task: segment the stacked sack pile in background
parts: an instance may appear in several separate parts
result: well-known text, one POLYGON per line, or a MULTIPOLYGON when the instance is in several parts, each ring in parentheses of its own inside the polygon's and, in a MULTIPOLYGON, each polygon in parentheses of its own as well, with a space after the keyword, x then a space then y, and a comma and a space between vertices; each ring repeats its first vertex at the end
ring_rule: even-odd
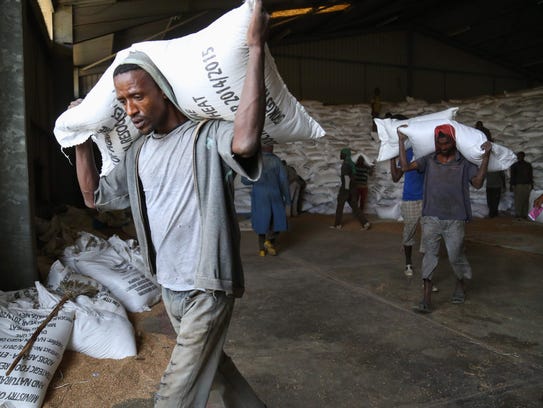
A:
MULTIPOLYGON (((380 144, 377 133, 373 132, 369 105, 324 105, 317 101, 302 102, 309 114, 319 122, 326 132, 326 137, 314 140, 300 141, 276 145, 274 152, 293 166, 307 183, 306 191, 303 200, 303 210, 312 213, 331 214, 335 212, 341 162, 339 158, 340 150, 345 147, 351 147, 354 161, 359 154, 364 154, 370 161, 377 160, 380 144)), ((543 120, 540 109, 543 103, 543 87, 499 96, 485 96, 463 100, 453 100, 432 104, 419 100, 408 98, 404 102, 396 103, 383 102, 382 117, 387 112, 404 115, 410 118, 457 107, 456 121, 471 127, 480 119, 490 131, 496 143, 517 152, 523 150, 526 154, 526 159, 534 168, 534 189, 543 189, 543 120)), ((374 173, 369 182, 369 197, 364 211, 388 219, 387 214, 396 213, 386 210, 394 208, 401 199, 402 183, 393 183, 390 176, 389 160, 375 163, 374 173)), ((488 212, 484 187, 479 190, 472 189, 471 194, 474 217, 485 217, 488 212)), ((238 184, 236 188, 236 205, 239 213, 250 212, 250 188, 238 184)), ((502 194, 499 211, 512 211, 513 201, 507 185, 507 191, 502 194)), ((506 171, 507 180, 510 174, 506 171)))

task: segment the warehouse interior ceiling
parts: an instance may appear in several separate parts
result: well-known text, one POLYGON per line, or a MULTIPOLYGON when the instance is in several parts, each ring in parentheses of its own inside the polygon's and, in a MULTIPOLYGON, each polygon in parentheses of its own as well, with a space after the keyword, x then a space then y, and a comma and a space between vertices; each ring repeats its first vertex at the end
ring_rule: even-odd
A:
MULTIPOLYGON (((270 46, 391 31, 406 30, 422 34, 518 73, 520 77, 535 84, 543 82, 543 0, 390 0, 386 1, 380 0, 264 0, 264 4, 269 13, 297 9, 292 15, 272 18, 269 42, 270 46)), ((202 29, 226 12, 240 5, 239 0, 51 0, 54 12, 59 15, 69 15, 71 22, 70 33, 66 33, 66 28, 59 30, 62 34, 61 42, 74 47, 74 64, 84 70, 111 62, 115 52, 129 47, 132 43, 149 40, 166 40, 186 35, 202 29)))

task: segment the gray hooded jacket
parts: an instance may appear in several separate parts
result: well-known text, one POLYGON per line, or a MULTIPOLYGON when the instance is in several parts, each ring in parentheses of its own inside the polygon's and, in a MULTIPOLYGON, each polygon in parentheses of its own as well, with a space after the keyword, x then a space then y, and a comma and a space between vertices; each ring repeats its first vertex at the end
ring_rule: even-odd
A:
MULTIPOLYGON (((195 287, 212 290, 220 290, 238 297, 242 295, 244 288, 244 280, 240 252, 240 233, 234 201, 234 178, 236 173, 253 180, 257 180, 262 170, 262 159, 260 153, 251 159, 235 159, 231 149, 233 133, 226 137, 218 137, 218 119, 199 123, 195 130, 193 153, 193 172, 201 217, 201 231, 200 256, 194 276, 195 287)), ((146 214, 144 194, 138 172, 138 159, 141 148, 146 138, 142 136, 132 144, 121 162, 107 175, 100 179, 99 186, 95 193, 95 204, 98 211, 131 208, 139 244, 147 267, 151 273, 155 274, 155 255, 151 239, 150 228, 146 214)), ((171 95, 171 88, 164 90, 167 95, 171 95)), ((179 256, 183 256, 183 249, 179 248, 179 256)), ((137 63, 137 59, 131 58, 130 63, 137 63)), ((144 69, 148 72, 148 60, 144 69)), ((157 84, 161 85, 160 79, 157 84)))

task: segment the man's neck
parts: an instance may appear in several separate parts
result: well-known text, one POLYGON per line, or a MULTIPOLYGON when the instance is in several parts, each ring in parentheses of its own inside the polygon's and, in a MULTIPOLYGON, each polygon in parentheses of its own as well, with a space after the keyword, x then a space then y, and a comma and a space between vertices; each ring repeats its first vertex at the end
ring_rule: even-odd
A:
POLYGON ((437 154, 437 160, 441 163, 447 163, 455 160, 456 156, 456 150, 453 151, 446 154, 439 152, 437 154))
POLYGON ((185 115, 175 108, 169 114, 167 119, 164 125, 161 129, 156 129, 155 132, 161 134, 167 134, 169 133, 189 120, 185 115))

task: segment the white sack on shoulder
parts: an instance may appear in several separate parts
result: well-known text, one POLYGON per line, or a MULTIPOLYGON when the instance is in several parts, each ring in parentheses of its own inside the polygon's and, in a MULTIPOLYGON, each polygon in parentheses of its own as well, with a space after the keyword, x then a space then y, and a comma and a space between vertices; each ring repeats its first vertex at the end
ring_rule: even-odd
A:
MULTIPOLYGON (((469 161, 479 166, 482 162, 484 151, 481 146, 487 139, 485 134, 481 131, 453 120, 443 120, 437 119, 412 123, 400 130, 409 138, 413 148, 414 158, 420 158, 435 151, 434 131, 437 126, 444 124, 449 124, 455 128, 456 145, 459 152, 469 161)), ((489 160, 488 171, 499 171, 508 169, 517 159, 515 154, 511 150, 492 142, 492 149, 489 160)))
MULTIPOLYGON (((399 149, 397 132, 397 128, 403 125, 407 125, 417 122, 438 119, 454 119, 459 107, 453 107, 445 110, 424 115, 417 116, 406 120, 401 120, 388 118, 384 119, 373 119, 377 127, 378 136, 381 143, 377 159, 378 162, 390 159, 399 156, 399 149)), ((411 147, 409 140, 406 145, 407 148, 411 147)))
MULTIPOLYGON (((226 120, 233 120, 238 106, 246 71, 248 52, 246 37, 252 11, 248 1, 241 6, 230 11, 206 28, 196 33, 168 41, 152 41, 139 43, 119 52, 113 62, 80 105, 66 111, 56 121, 54 133, 62 148, 80 144, 92 136, 102 155, 103 164, 101 175, 107 174, 121 159, 132 142, 139 137, 139 133, 116 100, 112 75, 114 70, 126 57, 130 51, 143 51, 150 57, 171 84, 180 107, 185 115, 195 120, 210 118, 222 118, 226 120)), ((284 142, 323 137, 325 132, 315 120, 308 115, 304 107, 290 94, 278 72, 267 45, 265 51, 266 118, 263 137, 278 142, 284 142)))
POLYGON ((516 154, 508 148, 499 144, 492 142, 492 150, 490 156, 488 171, 497 171, 506 170, 510 168, 517 160, 516 154))

